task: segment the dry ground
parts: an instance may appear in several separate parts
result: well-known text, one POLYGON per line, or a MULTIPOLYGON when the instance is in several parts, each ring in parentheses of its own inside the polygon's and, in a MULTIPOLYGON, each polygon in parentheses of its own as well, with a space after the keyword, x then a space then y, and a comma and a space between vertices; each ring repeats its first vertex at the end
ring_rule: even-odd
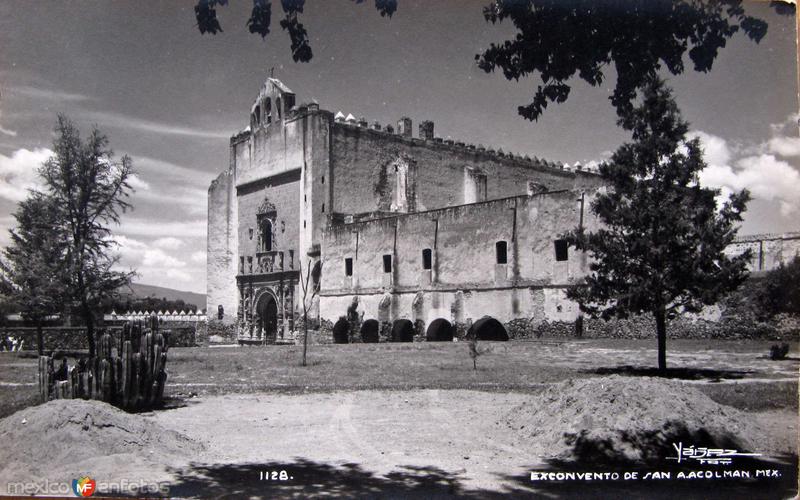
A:
MULTIPOLYGON (((178 432, 203 445, 202 450, 180 460, 159 460, 158 453, 133 456, 114 454, 97 462, 78 464, 89 473, 169 482, 169 495, 238 498, 303 497, 321 495, 361 497, 538 496, 572 497, 601 496, 784 498, 793 495, 796 474, 798 346, 794 345, 790 360, 775 362, 766 359, 768 342, 672 341, 669 345, 670 374, 683 386, 695 388, 716 402, 742 410, 739 417, 761 429, 765 436, 753 446, 779 462, 748 463, 745 467, 774 467, 783 474, 781 480, 723 483, 713 481, 670 483, 660 490, 654 483, 622 484, 531 484, 529 470, 565 470, 576 465, 552 460, 513 416, 560 380, 619 375, 636 379, 650 375, 656 357, 652 341, 482 343, 477 372, 473 372, 465 344, 445 344, 310 346, 310 367, 299 367, 299 347, 183 349, 170 350, 169 408, 141 416, 148 421, 178 432), (261 472, 284 471, 293 479, 261 481, 261 472), (793 458, 782 454, 794 450, 793 458)), ((0 402, 6 413, 34 402, 36 359, 5 353, 0 358, 0 402)), ((631 464, 580 463, 582 470, 631 469, 631 464)), ((0 463, 0 482, 21 476, 20 468, 0 463)))

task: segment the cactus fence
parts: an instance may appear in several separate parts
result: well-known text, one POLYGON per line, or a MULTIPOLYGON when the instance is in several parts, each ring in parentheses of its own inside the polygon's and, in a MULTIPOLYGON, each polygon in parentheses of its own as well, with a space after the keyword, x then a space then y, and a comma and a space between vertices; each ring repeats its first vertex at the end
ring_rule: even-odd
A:
POLYGON ((127 321, 123 326, 122 333, 116 346, 113 337, 107 332, 100 337, 97 357, 79 360, 72 368, 65 357, 58 369, 54 369, 54 359, 48 356, 39 356, 39 391, 42 402, 54 399, 92 399, 105 401, 125 410, 134 411, 151 408, 161 404, 167 375, 165 368, 167 357, 168 344, 163 334, 159 332, 159 319, 155 314, 144 320, 127 321))

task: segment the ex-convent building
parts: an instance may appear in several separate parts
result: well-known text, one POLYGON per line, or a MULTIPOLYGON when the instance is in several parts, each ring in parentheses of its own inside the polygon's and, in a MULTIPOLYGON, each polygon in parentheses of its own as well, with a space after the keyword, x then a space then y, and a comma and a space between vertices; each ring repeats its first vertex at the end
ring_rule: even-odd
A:
POLYGON ((208 203, 207 305, 210 316, 219 310, 224 321, 237 323, 240 341, 292 342, 304 300, 301 279, 319 280, 319 295, 309 302, 310 316, 329 326, 353 309, 364 324, 403 325, 434 338, 451 338, 454 327, 470 324, 488 316, 504 323, 523 317, 533 322, 575 320, 578 306, 565 298, 563 290, 587 272, 587 256, 568 248, 558 235, 581 224, 591 230, 598 223, 588 209, 588 201, 601 184, 596 174, 537 159, 531 159, 436 137, 432 121, 420 122, 418 137, 413 137, 411 119, 401 117, 395 128, 320 109, 317 103, 297 104, 295 94, 278 79, 268 78, 250 109, 250 126, 230 139, 230 166, 210 184, 208 203))

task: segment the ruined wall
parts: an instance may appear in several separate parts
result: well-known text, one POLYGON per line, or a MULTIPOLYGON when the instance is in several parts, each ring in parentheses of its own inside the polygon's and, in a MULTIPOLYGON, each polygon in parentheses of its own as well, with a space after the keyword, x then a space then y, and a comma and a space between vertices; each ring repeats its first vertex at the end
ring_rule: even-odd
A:
POLYGON ((234 178, 234 171, 228 170, 219 175, 212 183, 208 192, 207 272, 207 299, 206 310, 209 318, 216 318, 219 304, 223 306, 225 313, 224 322, 229 323, 235 320, 238 301, 238 294, 235 281, 237 253, 237 223, 234 178))
POLYGON ((781 263, 787 264, 796 256, 800 255, 800 233, 775 234, 747 235, 738 237, 735 242, 728 246, 725 251, 730 255, 739 255, 748 249, 751 249, 752 256, 748 268, 752 272, 768 271, 779 267, 781 263))
MULTIPOLYGON (((320 317, 333 321, 343 314, 354 295, 358 295, 366 318, 423 320, 426 324, 439 317, 458 322, 474 321, 487 314, 505 322, 518 317, 571 321, 578 314, 577 306, 564 298, 563 289, 585 274, 589 266, 584 254, 570 250, 565 261, 556 260, 555 242, 563 231, 577 227, 580 219, 580 193, 572 191, 523 196, 349 224, 334 225, 327 231, 322 250, 325 262, 320 303, 320 317), (497 242, 505 242, 506 264, 498 263, 497 242), (425 270, 423 252, 431 249, 431 270, 425 270), (352 258, 352 276, 346 276, 345 261, 352 258), (391 272, 385 272, 384 255, 391 258, 391 272)), ((595 218, 586 212, 588 201, 584 204, 584 225, 591 230, 598 224, 595 218)))
POLYGON ((338 213, 355 213, 379 211, 405 212, 427 210, 525 194, 531 189, 535 191, 569 189, 585 186, 599 186, 599 176, 584 172, 572 172, 540 160, 527 160, 464 145, 449 144, 440 140, 421 140, 335 121, 332 125, 331 148, 331 159, 334 178, 334 211, 338 213))

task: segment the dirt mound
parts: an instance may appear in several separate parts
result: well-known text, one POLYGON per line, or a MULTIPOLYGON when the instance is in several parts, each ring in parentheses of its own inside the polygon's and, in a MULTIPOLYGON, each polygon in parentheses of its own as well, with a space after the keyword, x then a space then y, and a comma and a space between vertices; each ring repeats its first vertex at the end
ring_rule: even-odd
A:
POLYGON ((165 429, 145 416, 126 413, 106 403, 95 401, 73 400, 55 400, 45 404, 25 409, 0 420, 0 462, 3 466, 0 476, 5 477, 16 471, 24 471, 24 475, 48 474, 58 470, 69 470, 74 466, 79 470, 82 465, 96 470, 98 463, 123 463, 140 460, 144 457, 161 463, 198 453, 201 448, 199 444, 174 431, 165 429))
POLYGON ((560 459, 596 462, 646 462, 663 461, 666 456, 674 456, 673 442, 682 442, 687 446, 723 447, 752 450, 758 439, 765 435, 746 414, 730 407, 718 404, 697 389, 681 382, 649 377, 634 378, 617 376, 572 380, 551 386, 542 393, 515 408, 506 415, 506 423, 524 440, 537 448, 544 455, 560 459))

